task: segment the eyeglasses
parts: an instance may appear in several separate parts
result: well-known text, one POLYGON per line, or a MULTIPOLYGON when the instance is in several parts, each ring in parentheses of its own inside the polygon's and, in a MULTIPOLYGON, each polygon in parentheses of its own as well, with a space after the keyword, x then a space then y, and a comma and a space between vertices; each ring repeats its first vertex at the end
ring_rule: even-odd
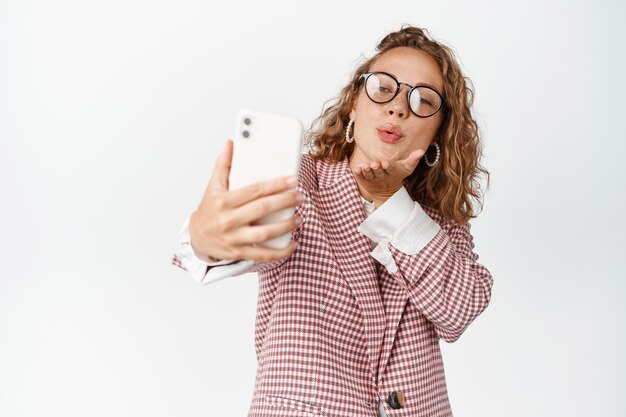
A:
POLYGON ((428 86, 419 85, 415 86, 399 82, 393 75, 383 72, 369 72, 361 75, 360 80, 364 78, 365 90, 369 99, 376 103, 386 103, 391 101, 396 97, 400 90, 401 84, 410 88, 407 95, 407 102, 412 113, 421 118, 431 117, 441 109, 445 103, 445 99, 434 89, 428 86))

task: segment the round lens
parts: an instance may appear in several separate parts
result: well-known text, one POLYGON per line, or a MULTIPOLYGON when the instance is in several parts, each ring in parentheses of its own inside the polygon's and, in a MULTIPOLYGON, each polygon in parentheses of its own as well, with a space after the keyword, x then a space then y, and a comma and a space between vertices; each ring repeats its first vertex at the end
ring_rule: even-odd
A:
POLYGON ((411 109, 414 113, 419 114, 420 108, 421 95, 419 90, 420 89, 417 88, 413 89, 409 97, 409 104, 411 109))
POLYGON ((248 131, 246 130, 244 130, 242 134, 244 138, 248 138, 250 135, 248 131))
POLYGON ((366 91, 370 99, 379 103, 384 103, 392 100, 396 93, 397 85, 394 79, 384 74, 372 74, 367 78, 366 87, 366 91))
POLYGON ((419 116, 427 117, 437 112, 437 111, 441 105, 441 98, 435 91, 428 87, 418 87, 412 90, 409 100, 410 106, 412 111, 419 116))
POLYGON ((251 121, 249 118, 245 118, 244 120, 244 124, 246 125, 250 125, 251 121))

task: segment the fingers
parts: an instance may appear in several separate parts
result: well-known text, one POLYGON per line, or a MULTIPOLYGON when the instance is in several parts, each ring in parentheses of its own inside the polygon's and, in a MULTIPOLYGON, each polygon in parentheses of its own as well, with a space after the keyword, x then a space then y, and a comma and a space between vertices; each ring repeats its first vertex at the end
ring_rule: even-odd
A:
POLYGON ((407 158, 391 163, 387 161, 365 163, 358 166, 355 170, 355 174, 361 178, 368 180, 373 180, 378 179, 384 176, 400 176, 405 177, 413 172, 417 166, 421 158, 424 154, 424 150, 418 149, 410 153, 407 158))
POLYGON ((288 233, 298 228, 301 224, 301 219, 296 216, 291 216, 290 218, 282 221, 263 225, 240 227, 231 237, 231 243, 234 245, 251 245, 265 242, 288 233))
POLYGON ((359 165, 355 170, 355 174, 367 180, 373 180, 381 177, 388 174, 387 170, 390 165, 386 160, 381 162, 375 162, 363 164, 359 165))
POLYGON ((294 191, 285 191, 280 193, 262 197, 247 203, 231 211, 227 220, 232 226, 240 226, 247 225, 270 214, 286 208, 295 207, 305 202, 305 195, 294 191))
POLYGON ((226 205, 230 207, 238 207, 257 199, 263 197, 280 193, 295 188, 297 183, 297 178, 287 176, 259 182, 233 190, 226 196, 225 201, 226 205))
POLYGON ((227 140, 223 151, 218 158, 215 164, 211 178, 207 189, 216 190, 228 190, 228 180, 232 162, 233 148, 234 145, 232 140, 227 140))

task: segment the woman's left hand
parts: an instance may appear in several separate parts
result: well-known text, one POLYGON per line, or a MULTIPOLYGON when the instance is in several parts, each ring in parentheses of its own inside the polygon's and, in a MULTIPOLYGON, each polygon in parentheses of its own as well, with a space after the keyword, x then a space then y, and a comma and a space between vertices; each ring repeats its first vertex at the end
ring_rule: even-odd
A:
POLYGON ((384 160, 380 161, 374 161, 358 165, 353 172, 359 186, 369 196, 364 196, 372 199, 377 207, 381 205, 390 197, 403 186, 402 181, 413 172, 424 153, 424 150, 419 149, 412 152, 406 159, 390 162, 384 160))

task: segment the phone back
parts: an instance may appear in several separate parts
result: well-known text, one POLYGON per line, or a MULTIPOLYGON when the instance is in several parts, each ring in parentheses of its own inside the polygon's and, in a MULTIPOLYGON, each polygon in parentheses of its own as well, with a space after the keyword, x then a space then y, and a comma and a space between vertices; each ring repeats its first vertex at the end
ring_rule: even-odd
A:
MULTIPOLYGON (((295 118, 247 109, 238 113, 236 123, 233 156, 229 181, 229 187, 231 191, 253 183, 285 176, 298 176, 303 138, 303 128, 301 123, 295 118)), ((253 223, 257 225, 271 223, 287 219, 294 214, 294 208, 288 208, 269 215, 253 223)), ((291 235, 287 234, 263 243, 263 245, 276 248, 281 248, 287 246, 291 235)))
POLYGON ((297 175, 299 168, 303 131, 302 124, 295 118, 252 110, 242 110, 237 117, 234 144, 233 157, 229 182, 229 189, 233 190, 255 182, 267 180, 286 175, 297 175))

